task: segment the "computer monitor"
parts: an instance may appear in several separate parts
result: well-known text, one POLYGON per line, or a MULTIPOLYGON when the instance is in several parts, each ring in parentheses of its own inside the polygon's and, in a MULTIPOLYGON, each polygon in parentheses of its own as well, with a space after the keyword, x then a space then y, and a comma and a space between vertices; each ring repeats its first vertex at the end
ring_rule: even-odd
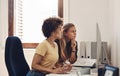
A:
POLYGON ((119 68, 117 67, 106 65, 105 67, 105 71, 104 76, 119 76, 119 68))
POLYGON ((101 65, 101 64, 110 64, 110 61, 109 62, 108 53, 107 53, 107 43, 106 46, 105 45, 103 45, 102 38, 101 38, 101 32, 100 32, 100 29, 98 23, 96 23, 97 59, 96 61, 98 62, 96 63, 97 64, 96 67, 98 67, 99 65, 101 65), (105 48, 106 47, 106 48, 105 48))
POLYGON ((97 69, 99 65, 101 62, 101 58, 102 60, 101 56, 102 56, 101 53, 102 55, 101 50, 101 41, 102 43, 101 38, 101 33, 97 22, 96 25, 96 35, 97 47, 97 56, 96 65, 97 69))

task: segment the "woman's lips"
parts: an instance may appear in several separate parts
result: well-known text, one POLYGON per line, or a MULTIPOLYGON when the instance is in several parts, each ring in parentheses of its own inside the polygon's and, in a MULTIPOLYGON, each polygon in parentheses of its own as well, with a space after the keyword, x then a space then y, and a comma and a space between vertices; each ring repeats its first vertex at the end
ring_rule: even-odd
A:
POLYGON ((76 38, 76 36, 72 36, 75 38, 76 38))

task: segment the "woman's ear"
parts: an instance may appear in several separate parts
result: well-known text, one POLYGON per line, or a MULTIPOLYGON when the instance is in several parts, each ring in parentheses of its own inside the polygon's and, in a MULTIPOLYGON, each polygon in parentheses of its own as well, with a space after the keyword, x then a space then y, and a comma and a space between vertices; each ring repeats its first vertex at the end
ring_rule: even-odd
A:
POLYGON ((54 36, 55 34, 55 32, 53 32, 52 31, 51 36, 54 36))
POLYGON ((68 34, 65 32, 63 32, 63 36, 66 36, 68 34))

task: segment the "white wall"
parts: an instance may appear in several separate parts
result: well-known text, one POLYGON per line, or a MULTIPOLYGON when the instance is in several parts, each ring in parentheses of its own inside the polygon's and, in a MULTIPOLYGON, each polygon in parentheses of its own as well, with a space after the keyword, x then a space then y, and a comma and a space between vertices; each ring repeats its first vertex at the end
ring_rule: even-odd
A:
POLYGON ((115 35, 117 35, 116 38, 117 39, 116 42, 117 42, 116 46, 117 50, 116 48, 117 52, 117 64, 120 68, 120 60, 119 62, 120 54, 120 20, 119 22, 120 18, 120 0, 115 0, 115 12, 114 10, 115 14, 114 12, 115 18, 114 26, 116 31, 115 35))
POLYGON ((108 0, 74 0, 76 1, 72 0, 69 0, 68 3, 69 3, 65 9, 63 10, 69 10, 67 11, 68 15, 66 15, 66 12, 64 17, 67 17, 67 18, 64 19, 69 19, 64 21, 69 22, 71 22, 75 24, 77 28, 77 32, 78 32, 80 33, 76 35, 78 36, 77 39, 78 40, 80 41, 85 40, 83 41, 87 40, 85 41, 92 40, 90 41, 96 40, 96 24, 98 21, 98 25, 99 24, 102 36, 102 40, 106 40, 106 41, 110 42, 111 38, 110 40, 111 36, 111 26, 109 24, 109 16, 108 11, 109 11, 108 7, 109 3, 108 0), (70 16, 68 17, 67 16, 70 16))
MULTIPOLYGON (((2 30, 1 32, 2 28, 1 30, 2 26, 1 28, 2 24, 1 21, 2 23, 1 19, 2 21, 1 14, 0 15, 0 28, 1 26, 0 31, 0 36, 2 36, 2 32, 1 34, 2 30)), ((0 14, 2 10, 1 1, 1 0, 0 1, 0 14)), ((2 44, 2 39, 0 39, 0 47, 2 44)), ((1 46, 0 49, 1 51, 1 46)))
POLYGON ((8 76, 6 66, 5 68, 4 54, 4 47, 6 38, 8 34, 8 0, 0 0, 0 69, 1 67, 0 72, 0 76, 8 76))
POLYGON ((112 44, 113 42, 111 49, 112 47, 112 60, 114 64, 120 67, 120 60, 119 62, 120 54, 120 33, 119 35, 120 31, 120 20, 119 22, 120 18, 120 0, 110 0, 110 4, 109 2, 110 6, 110 23, 113 27, 113 31, 114 35, 113 33, 113 39, 112 44))
MULTIPOLYGON (((0 0, 0 48, 3 49, 4 49, 5 41, 5 40, 8 35, 8 0, 0 0)), ((1 50, 0 49, 0 51, 1 51, 1 50)))

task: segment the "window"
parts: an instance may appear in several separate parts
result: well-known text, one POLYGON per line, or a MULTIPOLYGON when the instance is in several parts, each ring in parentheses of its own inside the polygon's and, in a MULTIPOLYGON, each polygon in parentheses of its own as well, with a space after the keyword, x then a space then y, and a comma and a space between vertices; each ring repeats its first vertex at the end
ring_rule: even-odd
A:
POLYGON ((63 0, 9 0, 9 36, 13 36, 13 35, 17 36, 21 39, 23 43, 23 47, 26 48, 35 48, 38 44, 40 42, 45 39, 43 35, 41 30, 41 26, 43 22, 43 20, 49 17, 54 16, 58 16, 63 17, 63 0))

